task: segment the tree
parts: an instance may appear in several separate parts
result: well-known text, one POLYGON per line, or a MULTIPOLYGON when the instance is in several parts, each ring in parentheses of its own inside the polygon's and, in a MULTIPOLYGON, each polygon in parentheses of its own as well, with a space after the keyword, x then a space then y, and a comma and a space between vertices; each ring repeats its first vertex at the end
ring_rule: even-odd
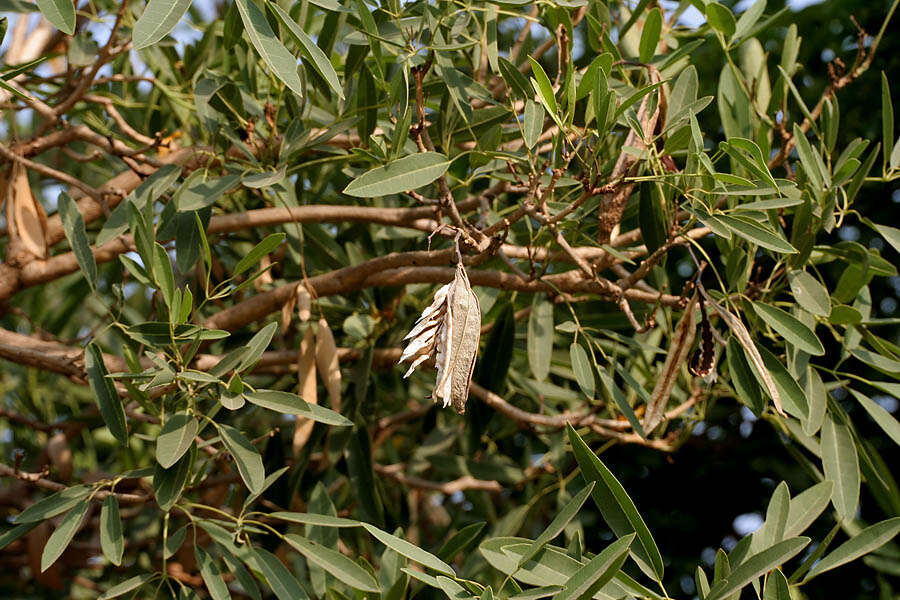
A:
POLYGON ((877 316, 900 251, 900 230, 865 192, 889 189, 900 175, 890 76, 877 73, 896 1, 814 80, 804 81, 797 58, 811 53, 791 10, 758 0, 738 14, 720 2, 596 2, 338 2, 128 3, 40 0, 36 6, 16 3, 0 80, 5 126, 1 145, 6 244, 1 272, 4 448, 0 497, 9 525, 0 535, 5 595, 235 597, 535 598, 794 597, 840 591, 843 597, 895 596, 900 494, 890 466, 900 443, 897 320, 877 316), (881 96, 878 133, 840 114, 859 114, 858 102, 844 109, 843 94, 874 81, 881 96), (761 526, 741 539, 722 540, 722 522, 758 510, 761 526), (850 225, 880 241, 869 246, 837 236, 850 225), (698 11, 703 24, 689 28, 680 20, 688 9, 698 11), (397 361, 420 362, 406 380, 397 361), (711 475, 718 460, 729 460, 725 476, 711 475))

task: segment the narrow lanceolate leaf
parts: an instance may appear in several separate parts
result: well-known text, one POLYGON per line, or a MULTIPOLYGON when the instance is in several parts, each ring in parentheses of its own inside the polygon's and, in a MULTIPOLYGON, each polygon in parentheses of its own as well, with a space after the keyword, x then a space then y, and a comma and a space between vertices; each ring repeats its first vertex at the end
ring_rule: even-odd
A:
POLYGON ((524 565, 548 543, 560 534, 566 526, 577 514, 595 486, 595 482, 590 482, 587 486, 580 491, 576 495, 554 518, 548 526, 538 537, 532 544, 530 548, 523 554, 518 563, 518 568, 524 565))
POLYGON ((353 422, 336 412, 321 406, 306 403, 300 396, 289 392, 270 390, 257 390, 243 394, 247 401, 265 408, 286 414, 300 415, 308 419, 334 426, 352 426, 353 422))
POLYGON ((587 352, 580 343, 575 342, 570 345, 570 361, 578 384, 581 389, 588 398, 593 398, 596 388, 596 381, 592 367, 587 352))
POLYGON ((111 563, 117 566, 121 564, 124 548, 124 541, 118 501, 114 494, 109 494, 104 501, 101 511, 100 522, 100 534, 101 548, 104 555, 111 563))
POLYGON ((658 7, 651 10, 646 17, 641 35, 639 46, 639 54, 640 62, 645 63, 650 62, 654 55, 658 44, 662 27, 662 13, 658 7))
POLYGON ((248 439, 237 429, 228 425, 220 424, 218 428, 223 442, 233 458, 242 479, 252 493, 257 493, 261 490, 265 480, 265 472, 260 454, 248 439))
POLYGON ((274 251, 282 242, 287 234, 281 233, 274 233, 269 235, 261 241, 234 266, 233 273, 235 276, 249 269, 254 266, 266 255, 274 251))
POLYGON ((406 337, 409 341, 398 362, 413 359, 404 377, 408 377, 417 366, 430 358, 434 360, 437 371, 432 397, 435 402, 442 402, 444 407, 451 406, 460 414, 464 413, 479 346, 481 323, 481 312, 478 299, 472 290, 463 264, 459 261, 453 280, 438 290, 431 305, 425 309, 413 328, 406 337))
POLYGON ((813 567, 805 578, 804 583, 816 576, 852 561, 879 548, 900 533, 900 517, 895 517, 870 526, 864 529, 823 558, 813 567))
POLYGON ((41 556, 41 573, 47 570, 62 554, 68 546, 81 526, 90 506, 90 502, 87 498, 79 502, 64 518, 48 539, 41 556))
POLYGON ((255 49, 263 60, 272 70, 276 76, 288 86, 293 92, 302 97, 304 94, 302 81, 299 76, 297 60, 280 41, 269 25, 265 15, 258 7, 253 0, 234 0, 245 27, 245 31, 255 49))
POLYGON ((527 346, 529 363, 533 376, 539 381, 545 380, 549 373, 553 347, 553 304, 539 294, 535 298, 529 318, 527 332, 527 346))
POLYGON ((453 568, 432 554, 394 535, 388 533, 376 527, 366 523, 362 523, 362 526, 373 536, 389 548, 411 560, 436 571, 447 575, 454 576, 453 568))
POLYGON ((723 223, 727 228, 739 236, 757 245, 775 252, 786 254, 795 254, 799 251, 778 234, 770 229, 761 226, 752 221, 728 215, 717 215, 717 219, 723 223))
POLYGON ((295 600, 309 598, 307 594, 297 580, 275 555, 261 548, 254 548, 251 555, 263 576, 276 596, 280 600, 295 600))
POLYGON ((113 383, 107 376, 108 372, 103 361, 102 353, 96 343, 90 343, 85 350, 85 370, 92 390, 95 397, 102 417, 112 435, 122 444, 127 445, 128 441, 124 408, 113 383))
POLYGON ((168 468, 176 463, 189 448, 198 430, 199 425, 196 419, 184 413, 178 413, 171 416, 164 425, 156 441, 156 459, 164 468, 168 468))
POLYGON ((810 539, 806 537, 797 537, 780 542, 761 552, 747 559, 735 568, 722 580, 713 586, 705 600, 721 600, 740 590, 756 578, 785 562, 797 554, 808 545, 810 539))
POLYGON ((83 485, 78 485, 61 490, 42 499, 29 506, 15 517, 14 523, 23 524, 39 522, 67 511, 90 493, 90 488, 83 485))
POLYGON ((110 588, 104 593, 98 597, 98 600, 110 600, 121 596, 137 589, 145 583, 152 579, 157 575, 150 573, 132 577, 110 588))
POLYGON ((805 271, 791 271, 788 275, 789 283, 793 294, 799 305, 806 310, 818 316, 827 317, 831 311, 831 304, 828 291, 814 276, 805 271))
POLYGON ((335 92, 340 99, 344 98, 342 87, 337 74, 328 58, 324 53, 301 27, 276 3, 267 3, 267 6, 273 10, 280 21, 299 44, 304 56, 309 60, 315 69, 335 92))
POLYGON ((97 278, 97 266, 86 233, 84 221, 77 205, 66 192, 61 192, 58 198, 58 210, 66 236, 82 272, 85 276, 92 290, 96 288, 97 278))
POLYGON ((827 506, 831 498, 835 484, 831 481, 827 480, 814 485, 790 500, 787 522, 784 533, 785 538, 794 537, 802 533, 820 516, 827 506))
POLYGON ((850 391, 857 400, 864 408, 869 415, 896 444, 900 445, 900 423, 884 408, 879 404, 856 390, 850 389, 850 391))
POLYGON ((375 197, 396 194, 415 189, 429 184, 437 179, 445 173, 449 167, 450 161, 442 154, 434 152, 424 152, 400 158, 386 165, 369 170, 350 182, 343 192, 348 195, 356 197, 375 197))
POLYGON ((379 592, 380 588, 374 578, 369 573, 353 560, 337 551, 307 539, 295 534, 289 534, 284 538, 291 546, 306 557, 308 561, 320 567, 331 574, 340 581, 353 588, 367 592, 379 592))
POLYGON ((771 327, 797 348, 814 356, 822 356, 825 352, 822 344, 813 331, 798 319, 789 313, 776 307, 766 304, 757 302, 752 304, 756 313, 771 327))
POLYGON ((76 19, 75 7, 72 0, 36 0, 39 9, 51 24, 64 33, 68 35, 72 35, 75 29, 76 19))
POLYGON ((832 497, 832 502, 841 519, 845 520, 854 516, 858 504, 860 488, 860 470, 857 451, 851 433, 846 425, 836 422, 832 415, 827 415, 822 429, 821 438, 822 459, 825 478, 835 482, 835 487, 832 497))
POLYGON ((592 496, 605 521, 616 535, 622 537, 634 532, 637 536, 637 543, 631 547, 631 554, 642 571, 656 581, 662 581, 664 566, 660 552, 650 532, 635 505, 619 481, 586 444, 571 426, 567 425, 569 440, 585 481, 596 481, 592 496))
POLYGON ((213 559, 204 549, 197 545, 195 548, 195 558, 202 578, 213 600, 227 600, 231 598, 230 594, 220 571, 213 559))
POLYGON ((135 51, 155 44, 171 32, 187 11, 191 4, 191 0, 150 0, 134 27, 132 37, 135 51))
POLYGON ((598 554, 566 581, 564 590, 555 596, 555 600, 588 600, 614 577, 627 558, 629 549, 635 538, 635 533, 623 537, 610 545, 598 554))

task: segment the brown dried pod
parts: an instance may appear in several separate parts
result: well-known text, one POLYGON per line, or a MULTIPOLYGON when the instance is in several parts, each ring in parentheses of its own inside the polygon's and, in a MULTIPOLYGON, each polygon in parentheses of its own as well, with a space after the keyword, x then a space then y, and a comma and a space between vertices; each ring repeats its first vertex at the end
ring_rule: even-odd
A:
POLYGON ((398 362, 414 359, 404 378, 408 377, 417 366, 430 358, 434 359, 437 372, 436 382, 431 396, 435 402, 442 402, 445 407, 452 405, 460 414, 464 413, 479 343, 481 323, 481 314, 478 300, 471 288, 466 271, 460 259, 453 280, 438 290, 431 305, 425 309, 412 330, 405 338, 409 342, 398 362))
POLYGON ((7 260, 14 263, 26 261, 34 257, 42 259, 47 258, 47 244, 46 240, 47 224, 47 217, 42 205, 34 197, 28 180, 27 171, 19 162, 14 162, 6 188, 7 218, 10 241, 7 260))
POLYGON ((696 332, 694 311, 697 298, 696 293, 691 299, 674 331, 662 370, 651 395, 651 401, 646 410, 643 423, 644 430, 648 435, 662 422, 671 392, 678 377, 681 367, 686 359, 694 340, 696 332))
POLYGON ((316 336, 316 365, 320 376, 327 390, 332 409, 339 412, 341 408, 341 376, 336 345, 334 337, 325 318, 319 319, 316 336))

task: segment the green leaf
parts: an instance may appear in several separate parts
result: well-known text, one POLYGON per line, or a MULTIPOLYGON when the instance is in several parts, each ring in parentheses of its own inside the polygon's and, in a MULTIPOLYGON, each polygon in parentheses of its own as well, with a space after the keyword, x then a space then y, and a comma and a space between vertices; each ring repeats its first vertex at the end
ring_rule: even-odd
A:
POLYGON ((848 427, 841 423, 836 422, 832 415, 827 415, 822 429, 821 438, 822 459, 825 478, 835 483, 835 488, 832 497, 832 502, 841 520, 845 520, 851 518, 855 515, 859 499, 860 485, 860 471, 857 450, 848 427))
POLYGON ((883 168, 885 172, 890 168, 890 161, 893 150, 894 139, 893 135, 894 123, 893 104, 891 98, 890 85, 886 74, 882 70, 881 77, 882 124, 883 168))
POLYGON ((565 588, 562 592, 555 596, 555 600, 588 600, 607 583, 611 580, 622 566, 628 555, 629 549, 637 535, 633 533, 623 537, 610 545, 598 554, 572 576, 565 584, 565 588))
POLYGON ((268 514, 269 517, 287 521, 315 526, 340 528, 345 527, 358 527, 362 525, 361 522, 355 520, 313 513, 304 513, 294 512, 278 511, 268 514))
POLYGON ((338 580, 353 588, 366 592, 381 592, 377 581, 364 569, 351 559, 337 551, 294 534, 288 534, 284 538, 292 547, 305 556, 307 560, 330 573, 338 580))
POLYGON ((154 278, 167 306, 171 312, 177 312, 179 307, 174 306, 174 294, 175 290, 174 275, 172 268, 171 261, 165 248, 157 242, 153 243, 153 262, 152 269, 154 278))
POLYGON ((596 382, 593 369, 585 349, 578 343, 572 343, 570 346, 570 359, 577 383, 581 389, 588 398, 593 398, 596 390, 596 382))
POLYGON ((549 78, 539 63, 530 56, 527 57, 531 65, 534 78, 531 85, 538 94, 541 101, 554 120, 558 120, 558 107, 552 85, 549 78))
POLYGON ((101 511, 100 520, 100 536, 101 548, 104 555, 111 563, 117 566, 121 564, 124 548, 124 541, 118 501, 114 494, 109 494, 104 501, 101 511))
POLYGON ((253 189, 261 189, 270 187, 280 182, 285 178, 286 172, 286 165, 282 165, 281 167, 273 171, 256 172, 252 172, 243 176, 241 180, 243 186, 253 189))
POLYGON ((788 580, 782 572, 780 568, 776 568, 766 578, 765 590, 763 596, 763 600, 791 600, 790 588, 788 580))
POLYGON ((800 128, 796 122, 793 129, 794 138, 796 142, 796 149, 805 173, 809 178, 812 186, 815 191, 821 191, 824 187, 825 177, 819 166, 821 158, 811 146, 804 132, 800 128))
POLYGON ((232 174, 201 181, 178 191, 177 198, 177 206, 179 211, 196 211, 214 205, 222 195, 236 187, 241 181, 240 175, 232 174))
POLYGON ((282 413, 300 415, 311 420, 329 425, 347 427, 354 423, 342 415, 330 409, 314 404, 307 403, 299 396, 289 392, 269 390, 257 390, 253 392, 245 392, 244 397, 250 402, 259 406, 282 413))
POLYGON ((100 412, 110 432, 118 441, 127 446, 128 438, 124 409, 121 400, 116 391, 113 381, 107 377, 108 372, 104 363, 102 353, 96 343, 92 342, 85 348, 85 370, 100 412))
POLYGON ((664 207, 665 199, 656 183, 652 182, 643 182, 639 189, 639 219, 641 234, 650 254, 665 244, 668 236, 668 227, 664 207))
POLYGON ((641 34, 639 45, 639 60, 643 63, 649 63, 654 57, 659 40, 662 28, 662 14, 659 8, 655 6, 646 16, 641 34))
POLYGON ((886 409, 863 394, 853 389, 848 389, 851 393, 863 407, 869 415, 878 425, 896 444, 900 445, 900 423, 886 409))
POLYGON ((894 227, 872 223, 868 223, 898 252, 900 252, 900 229, 894 227))
POLYGON ((174 465, 167 470, 157 463, 154 468, 153 481, 153 489, 157 504, 162 510, 167 511, 177 503, 186 484, 197 452, 196 445, 192 444, 189 451, 174 465))
POLYGON ((343 90, 339 78, 327 56, 298 24, 278 4, 267 2, 266 6, 271 9, 299 45, 303 54, 341 100, 344 99, 343 90))
POLYGON ((163 549, 163 555, 165 559, 167 559, 174 555, 181 547, 185 539, 188 532, 188 526, 184 525, 176 531, 166 537, 163 549))
POLYGON ((15 517, 13 522, 17 524, 25 524, 39 522, 63 513, 73 507, 90 493, 91 489, 83 485, 78 485, 61 490, 42 499, 29 506, 15 517))
POLYGON ((367 523, 362 523, 362 526, 372 535, 386 546, 401 555, 411 560, 429 568, 449 576, 455 576, 454 570, 447 564, 432 554, 398 537, 367 523))
POLYGON ((533 302, 527 330, 527 347, 529 364, 533 375, 539 381, 544 381, 549 374, 553 348, 553 304, 541 295, 536 295, 533 302))
POLYGON ((377 167, 364 173, 349 183, 343 191, 347 195, 357 197, 376 197, 400 193, 422 187, 431 183, 444 174, 450 166, 450 161, 442 154, 435 152, 423 152, 402 157, 383 166, 377 167))
POLYGON ((165 423, 156 441, 156 459, 163 468, 169 468, 179 460, 190 447, 198 431, 199 425, 196 419, 184 413, 175 413, 165 423))
POLYGON ((897 535, 900 530, 900 517, 894 517, 867 527, 845 542, 819 561, 810 571, 802 583, 805 583, 816 576, 852 561, 879 548, 897 535))
POLYGON ((272 252, 282 243, 286 236, 286 233, 274 233, 269 235, 260 242, 246 255, 238 262, 233 271, 233 276, 236 276, 253 267, 266 255, 272 252))
POLYGON ((728 39, 736 33, 736 22, 733 14, 730 9, 717 2, 711 2, 706 5, 706 14, 709 25, 721 33, 728 39))
POLYGON ((37 5, 41 12, 50 23, 62 32, 68 35, 73 35, 75 30, 76 20, 75 6, 71 0, 36 0, 37 5))
POLYGON ((97 266, 86 233, 84 221, 77 205, 66 192, 61 192, 58 198, 58 210, 66 237, 71 247, 82 272, 85 276, 92 290, 96 290, 97 278, 97 266))
POLYGON ((528 80, 519 70, 517 67, 504 57, 500 56, 498 59, 501 75, 507 86, 522 98, 527 100, 533 96, 528 80))
POLYGON ((148 573, 132 577, 110 588, 104 593, 98 597, 98 600, 109 600, 123 595, 137 589, 144 584, 156 577, 156 575, 148 573))
POLYGON ((454 559, 459 553, 468 549, 471 544, 475 541, 485 526, 485 522, 473 523, 462 528, 443 544, 441 548, 438 552, 438 557, 443 560, 448 561, 454 559))
POLYGON ((592 481, 597 483, 593 490, 592 495, 604 519, 617 537, 622 537, 633 532, 637 534, 638 543, 631 548, 631 553, 641 570, 650 577, 658 581, 662 580, 664 569, 663 561, 655 541, 633 502, 619 481, 590 449, 571 426, 567 425, 568 436, 583 476, 586 481, 592 481))
POLYGON ((753 308, 760 318, 797 348, 814 356, 822 356, 825 352, 824 347, 813 331, 797 318, 782 309, 763 303, 755 302, 753 308))
POLYGON ((545 110, 542 104, 537 103, 527 98, 524 112, 523 127, 524 139, 526 146, 530 149, 534 148, 538 141, 543 129, 545 114, 545 110))
POLYGON ((800 306, 814 315, 826 317, 831 313, 831 303, 827 288, 808 272, 795 270, 788 273, 788 281, 794 296, 800 306))
POLYGON ((746 33, 750 32, 753 27, 764 12, 767 4, 767 0, 756 0, 750 7, 745 10, 743 14, 738 18, 734 35, 735 38, 742 38, 746 33))
POLYGON ((277 557, 272 553, 260 548, 252 548, 251 554, 268 584, 279 600, 302 600, 309 599, 308 595, 297 580, 277 557))
POLYGON ((732 336, 729 340, 726 347, 726 357, 731 385, 737 393, 736 397, 758 416, 762 414, 765 409, 765 401, 763 396, 762 387, 758 383, 757 378, 746 357, 745 352, 736 338, 732 336))
POLYGON ((804 422, 809 418, 809 407, 804 390, 798 383, 796 378, 791 374, 777 357, 764 347, 760 346, 758 351, 775 385, 785 411, 804 422))
POLYGON ((46 571, 62 554, 68 546, 81 526, 90 506, 90 499, 83 499, 72 508, 53 532, 45 544, 41 557, 41 572, 46 571))
POLYGON ((233 574, 243 590, 253 600, 262 600, 256 580, 237 558, 227 551, 222 551, 221 556, 227 567, 227 571, 233 574))
POLYGON ((782 564, 797 554, 808 545, 810 539, 806 537, 795 537, 781 542, 745 560, 735 568, 722 580, 712 586, 709 595, 703 600, 722 600, 741 590, 746 585, 763 574, 782 564))
POLYGON ((13 527, 0 534, 0 551, 4 548, 27 534, 39 524, 39 521, 28 523, 24 523, 13 527))
POLYGON ((231 595, 219 569, 211 556, 199 545, 195 545, 195 558, 202 578, 210 595, 213 600, 223 600, 230 599, 231 595))
POLYGON ((278 78, 300 97, 304 97, 303 83, 299 76, 297 60, 280 41, 269 25, 265 15, 258 7, 253 0, 235 0, 239 12, 247 35, 257 52, 278 78))
POLYGON ((191 4, 191 0, 150 0, 134 27, 132 37, 135 51, 157 43, 172 31, 187 11, 191 4))
POLYGON ((827 506, 832 496, 834 485, 833 481, 825 480, 805 490, 790 500, 788 515, 784 534, 786 538, 794 537, 802 533, 820 516, 827 506))
POLYGON ((589 482, 588 485, 578 492, 568 504, 558 513, 547 527, 538 537, 527 551, 519 559, 518 566, 522 567, 539 551, 547 544, 559 535, 572 519, 577 515, 584 503, 595 487, 595 482, 589 482))
POLYGON ((751 221, 729 215, 716 215, 716 218, 730 230, 739 236, 764 248, 777 252, 787 254, 795 254, 799 252, 795 248, 777 233, 767 228, 761 226, 751 221))
POLYGON ((248 439, 236 428, 223 424, 216 424, 223 442, 233 458, 242 479, 252 493, 260 492, 265 481, 265 472, 260 454, 248 439))

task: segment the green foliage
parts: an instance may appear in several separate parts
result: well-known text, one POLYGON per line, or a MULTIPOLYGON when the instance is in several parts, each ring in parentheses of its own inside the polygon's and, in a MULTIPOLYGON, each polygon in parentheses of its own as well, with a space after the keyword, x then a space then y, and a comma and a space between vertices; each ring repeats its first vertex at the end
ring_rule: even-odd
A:
POLYGON ((896 596, 900 494, 894 475, 900 427, 889 398, 900 396, 898 321, 884 307, 897 273, 900 232, 889 213, 867 196, 900 180, 891 80, 900 75, 880 50, 898 1, 886 5, 858 56, 816 71, 804 58, 840 46, 778 3, 683 2, 556 0, 547 3, 233 0, 210 12, 188 0, 76 5, 67 0, 8 5, 19 13, 0 72, 3 117, 0 189, 7 209, 5 262, 0 270, 2 389, 4 509, 10 525, 0 533, 0 550, 18 570, 0 576, 3 596, 86 596, 155 597, 537 599, 819 597, 843 577, 842 597, 896 596), (459 254, 481 307, 482 341, 464 417, 430 404, 435 379, 425 363, 406 380, 394 364, 419 314, 442 312, 442 336, 464 326, 434 293, 453 276, 459 254), (31 34, 45 46, 26 53, 22 26, 35 10, 45 19, 31 34), (762 525, 729 540, 735 516, 755 510, 762 525), (844 100, 857 85, 877 89, 865 103, 844 100), (724 460, 728 477, 707 470, 724 460), (862 103, 873 115, 858 123, 862 103))

